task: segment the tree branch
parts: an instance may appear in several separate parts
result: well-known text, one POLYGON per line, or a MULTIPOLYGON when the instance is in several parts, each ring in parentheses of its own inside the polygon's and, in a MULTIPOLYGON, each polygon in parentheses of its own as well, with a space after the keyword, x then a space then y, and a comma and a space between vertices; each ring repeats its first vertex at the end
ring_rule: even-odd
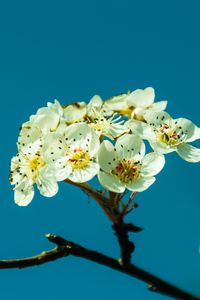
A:
POLYGON ((200 300, 200 298, 194 296, 182 290, 142 269, 132 264, 127 264, 123 265, 117 260, 102 254, 98 252, 87 249, 77 244, 73 243, 58 236, 50 234, 46 235, 48 240, 56 244, 57 247, 49 251, 42 252, 41 254, 31 257, 22 259, 12 260, 0 260, 0 269, 13 268, 22 268, 39 265, 45 263, 67 256, 71 255, 83 258, 97 263, 108 267, 143 281, 147 283, 150 290, 156 292, 162 293, 162 294, 170 296, 176 299, 193 300, 200 300))
POLYGON ((93 198, 100 206, 103 210, 104 212, 110 220, 110 221, 114 223, 114 224, 117 223, 119 214, 117 210, 115 210, 112 199, 106 197, 101 193, 93 189, 90 185, 86 183, 82 183, 72 182, 71 180, 67 179, 63 180, 67 183, 68 183, 79 188, 83 191, 89 196, 93 198))

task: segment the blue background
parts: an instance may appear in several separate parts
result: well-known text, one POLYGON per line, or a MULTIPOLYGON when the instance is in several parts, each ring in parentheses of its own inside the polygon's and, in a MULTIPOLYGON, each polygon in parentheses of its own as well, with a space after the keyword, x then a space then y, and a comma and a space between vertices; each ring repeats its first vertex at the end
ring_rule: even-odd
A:
MULTIPOLYGON (((23 208, 16 206, 13 201, 13 193, 9 184, 8 177, 10 157, 16 153, 16 143, 19 125, 40 107, 56 98, 65 104, 75 101, 88 100, 97 92, 104 98, 138 88, 154 86, 157 100, 169 99, 168 111, 175 117, 183 116, 191 119, 199 125, 200 93, 199 94, 200 74, 199 1, 132 1, 125 0, 77 1, 7 1, 1 2, 0 9, 0 71, 1 135, 0 234, 1 240, 0 259, 17 258, 34 255, 52 246, 44 237, 45 232, 55 233, 81 244, 103 252, 114 257, 118 257, 118 247, 109 222, 98 207, 77 189, 62 183, 58 194, 53 198, 43 198, 37 193, 30 206, 23 208)), ((133 236, 136 244, 136 250, 133 259, 136 264, 189 291, 200 295, 199 277, 200 273, 200 258, 198 249, 200 244, 199 231, 200 222, 199 215, 200 204, 199 193, 199 164, 189 164, 173 154, 167 156, 167 163, 165 169, 157 178, 157 182, 147 191, 137 195, 138 208, 128 219, 145 228, 143 232, 133 236)), ((170 298, 149 292, 144 284, 135 279, 87 261, 71 257, 37 267, 21 270, 0 270, 0 299, 89 299, 116 299, 162 300, 170 298)))

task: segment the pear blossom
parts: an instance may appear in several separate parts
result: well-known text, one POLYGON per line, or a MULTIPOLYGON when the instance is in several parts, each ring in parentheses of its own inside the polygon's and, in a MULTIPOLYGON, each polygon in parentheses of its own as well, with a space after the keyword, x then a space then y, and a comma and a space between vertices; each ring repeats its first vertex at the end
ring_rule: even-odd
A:
POLYGON ((187 143, 200 139, 200 129, 193 123, 189 120, 184 118, 173 119, 168 113, 164 112, 159 113, 149 113, 146 117, 147 122, 139 122, 135 120, 129 120, 126 125, 130 128, 132 132, 139 135, 143 139, 147 139, 154 151, 165 154, 171 152, 176 151, 179 156, 183 159, 189 162, 200 162, 200 149, 197 148, 187 143))
POLYGON ((105 103, 103 105, 104 109, 105 109, 120 113, 122 115, 127 115, 131 114, 132 110, 130 109, 128 104, 127 101, 127 97, 129 94, 130 93, 126 94, 124 93, 110 98, 103 102, 105 103))
MULTIPOLYGON (((46 162, 44 158, 43 151, 43 144, 41 139, 37 139, 27 144, 24 143, 25 141, 19 144, 19 153, 11 159, 10 178, 11 184, 15 185, 14 190, 14 197, 15 203, 21 206, 25 206, 29 204, 32 200, 34 195, 34 185, 36 184, 41 194, 47 197, 51 197, 55 195, 58 191, 58 186, 54 174, 53 170, 46 162)), ((27 129, 30 133, 34 131, 27 129)), ((23 141, 23 136, 21 140, 23 141)))
POLYGON ((165 109, 167 105, 167 101, 161 101, 154 103, 155 97, 155 92, 153 88, 152 87, 148 87, 143 90, 141 89, 137 89, 134 91, 127 94, 123 94, 118 96, 116 96, 106 101, 105 100, 104 107, 105 107, 118 112, 123 115, 127 115, 131 118, 143 121, 144 119, 145 121, 145 115, 150 112, 159 112, 165 110, 165 109))
POLYGON ((167 105, 167 101, 161 101, 154 103, 155 97, 155 91, 152 87, 148 87, 143 90, 142 89, 138 89, 129 94, 126 100, 129 106, 134 108, 132 113, 131 118, 139 120, 144 120, 147 113, 159 112, 165 110, 167 105))
POLYGON ((123 134, 126 130, 123 125, 124 122, 119 115, 115 113, 114 114, 112 110, 106 109, 103 105, 103 101, 99 95, 94 95, 90 101, 87 106, 87 114, 86 121, 91 127, 95 129, 96 133, 100 136, 106 136, 112 139, 113 139, 123 134))
POLYGON ((45 157, 48 162, 54 169, 54 173, 56 177, 57 181, 61 181, 67 179, 67 178, 74 182, 85 182, 92 179, 97 173, 99 169, 99 166, 96 159, 96 155, 100 145, 99 138, 94 129, 87 124, 82 122, 74 124, 68 126, 63 134, 56 134, 56 133, 49 135, 48 142, 50 146, 49 146, 45 152, 45 157))
POLYGON ((159 155, 154 152, 145 155, 145 145, 143 141, 138 137, 132 134, 125 134, 119 138, 114 146, 111 142, 106 140, 101 143, 98 153, 98 161, 100 166, 100 170, 98 174, 98 178, 102 186, 111 191, 118 193, 123 193, 126 189, 137 192, 141 192, 145 190, 154 183, 155 179, 154 175, 160 172, 164 165, 165 160, 163 155, 159 155))
POLYGON ((58 100, 55 100, 54 103, 49 102, 47 103, 47 107, 43 107, 39 109, 35 115, 31 115, 29 121, 25 123, 24 123, 22 127, 24 127, 31 126, 40 128, 44 134, 48 134, 46 133, 51 132, 62 130, 66 127, 67 124, 83 121, 84 118, 86 113, 86 103, 84 102, 79 102, 68 105, 64 107, 62 107, 58 100))
POLYGON ((63 115, 64 121, 68 124, 72 124, 76 122, 80 122, 84 121, 84 119, 86 115, 86 103, 84 102, 78 102, 65 106, 63 110, 63 115))
POLYGON ((47 103, 47 107, 43 107, 39 109, 35 115, 31 115, 29 121, 23 124, 23 126, 32 126, 37 127, 42 130, 43 133, 46 133, 50 131, 55 131, 58 127, 60 123, 61 118, 63 115, 63 109, 59 102, 60 101, 55 100, 54 103, 49 102, 47 103))

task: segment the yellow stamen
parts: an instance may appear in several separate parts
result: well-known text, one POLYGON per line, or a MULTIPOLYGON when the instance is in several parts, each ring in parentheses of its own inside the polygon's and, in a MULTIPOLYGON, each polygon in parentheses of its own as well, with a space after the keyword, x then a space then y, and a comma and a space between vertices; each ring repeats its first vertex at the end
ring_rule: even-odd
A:
POLYGON ((68 162, 72 168, 73 169, 75 170, 80 169, 84 169, 89 165, 91 158, 90 154, 86 151, 82 149, 74 149, 74 153, 73 153, 68 161, 68 162))
POLYGON ((34 183, 39 175, 39 172, 41 168, 45 165, 45 163, 40 156, 34 156, 33 158, 28 161, 28 166, 29 166, 31 173, 30 171, 30 176, 33 181, 34 183))

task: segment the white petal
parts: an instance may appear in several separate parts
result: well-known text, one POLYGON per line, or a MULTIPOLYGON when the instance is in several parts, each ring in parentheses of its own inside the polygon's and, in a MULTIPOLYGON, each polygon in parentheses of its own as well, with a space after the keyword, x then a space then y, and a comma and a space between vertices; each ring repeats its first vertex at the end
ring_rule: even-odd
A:
POLYGON ((182 143, 184 144, 180 144, 177 148, 177 152, 181 158, 189 162, 199 162, 200 160, 200 149, 186 143, 182 143))
POLYGON ((160 102, 156 102, 152 104, 149 108, 149 110, 153 112, 153 111, 156 112, 160 112, 165 110, 167 106, 168 102, 169 101, 158 101, 160 102))
POLYGON ((29 158, 30 159, 34 157, 36 153, 42 152, 41 151, 41 150, 43 146, 42 142, 41 140, 37 140, 32 143, 28 144, 24 144, 20 145, 19 154, 21 157, 25 156, 29 158))
POLYGON ((132 92, 127 98, 127 102, 129 106, 138 107, 147 107, 151 105, 154 101, 155 95, 154 89, 150 87, 147 88, 143 90, 142 89, 138 89, 132 92))
POLYGON ((98 173, 98 177, 99 181, 103 187, 104 187, 108 190, 112 191, 116 193, 123 193, 125 189, 125 185, 121 182, 120 181, 116 176, 105 173, 101 171, 98 173))
POLYGON ((177 128, 179 128, 180 132, 180 136, 181 135, 185 136, 184 141, 187 142, 191 142, 196 140, 200 138, 200 134, 199 129, 194 123, 187 119, 183 118, 179 118, 179 119, 174 120, 177 128))
POLYGON ((119 111, 128 109, 128 105, 126 100, 127 98, 127 94, 120 94, 122 95, 115 96, 105 101, 103 106, 105 109, 109 109, 115 111, 119 111))
POLYGON ((54 103, 48 102, 47 104, 48 108, 49 108, 56 113, 60 115, 58 116, 62 116, 63 114, 63 109, 61 105, 58 100, 56 100, 55 98, 54 103))
POLYGON ((42 195, 46 197, 51 197, 55 195, 58 191, 58 185, 56 181, 51 178, 50 178, 43 176, 40 175, 37 179, 36 183, 39 190, 42 195))
POLYGON ((155 177, 146 177, 144 178, 140 178, 137 180, 136 180, 129 184, 126 184, 127 189, 128 189, 135 192, 141 192, 145 190, 152 185, 155 181, 156 180, 155 177))
POLYGON ((69 145, 72 149, 77 148, 81 148, 89 151, 89 152, 92 156, 96 154, 99 148, 100 142, 99 143, 99 138, 94 129, 89 126, 88 124, 81 122, 82 123, 73 124, 67 127, 65 136, 66 144, 69 145))
POLYGON ((82 121, 86 114, 86 103, 84 102, 79 102, 69 105, 65 108, 64 109, 64 120, 68 123, 72 123, 82 121))
POLYGON ((142 163, 141 172, 143 176, 145 176, 149 177, 153 176, 157 174, 161 171, 164 166, 165 162, 165 159, 163 155, 158 155, 157 153, 153 152, 148 154, 143 158, 142 163))
POLYGON ((59 123, 60 117, 57 113, 49 111, 43 114, 39 114, 33 115, 30 117, 30 123, 34 125, 32 126, 36 126, 38 127, 45 133, 56 130, 57 127, 59 123))
POLYGON ((142 108, 138 107, 134 109, 132 114, 132 118, 137 120, 142 121, 146 120, 145 116, 152 113, 164 111, 167 105, 167 101, 162 101, 154 103, 148 107, 142 108))
POLYGON ((52 162, 64 156, 66 156, 65 155, 67 148, 65 144, 65 141, 62 136, 58 136, 58 135, 54 133, 49 133, 51 134, 46 135, 43 153, 43 159, 44 159, 46 163, 52 162))
POLYGON ((127 128, 126 129, 124 125, 115 124, 111 124, 108 130, 103 131, 103 135, 110 137, 111 139, 119 137, 119 136, 128 131, 127 128))
POLYGON ((156 153, 161 154, 166 154, 176 151, 177 147, 176 146, 172 146, 165 144, 167 143, 157 142, 151 142, 150 140, 150 145, 151 147, 156 153))
POLYGON ((98 155, 98 161, 101 169, 105 171, 105 172, 109 172, 115 167, 116 163, 116 153, 115 153, 113 144, 110 141, 106 140, 102 142, 99 148, 98 155))
POLYGON ((166 112, 154 112, 150 111, 145 114, 145 119, 149 125, 150 124, 154 128, 158 128, 162 125, 166 124, 170 126, 169 127, 173 128, 175 125, 174 121, 170 115, 166 112))
POLYGON ((90 136, 91 136, 91 132, 92 132, 90 127, 85 123, 81 122, 79 123, 73 124, 67 127, 66 130, 65 136, 68 141, 72 141, 74 142, 79 141, 79 143, 82 142, 84 142, 87 137, 90 136))
POLYGON ((133 133, 139 136, 143 139, 150 140, 155 140, 156 138, 156 136, 151 126, 146 123, 140 121, 134 120, 129 120, 126 124, 127 127, 130 128, 133 133))
POLYGON ((89 166, 83 169, 76 169, 71 172, 68 178, 72 181, 76 182, 80 182, 81 183, 86 182, 92 179, 96 175, 99 170, 99 165, 97 163, 93 162, 91 162, 89 166))
POLYGON ((138 160, 140 161, 143 157, 145 153, 145 145, 141 138, 135 135, 131 134, 126 134, 118 138, 118 139, 115 146, 117 154, 117 156, 121 159, 131 159, 138 160))
POLYGON ((93 128, 91 128, 91 132, 89 138, 88 136, 88 140, 86 140, 86 149, 88 146, 88 150, 91 155, 94 156, 96 155, 99 149, 100 145, 99 137, 93 128))
POLYGON ((34 196, 34 190, 32 185, 29 185, 28 181, 27 181, 17 186, 17 187, 14 191, 14 199, 15 203, 19 205, 20 206, 27 206, 32 200, 34 196))
POLYGON ((103 104, 103 102, 100 96, 98 95, 94 95, 91 99, 87 106, 87 114, 90 116, 94 114, 92 113, 96 110, 98 110, 98 112, 101 108, 103 104))
POLYGON ((63 157, 55 161, 55 163, 53 164, 55 179, 56 177, 56 181, 62 181, 69 177, 69 176, 72 171, 72 167, 67 164, 67 160, 66 157, 63 157))
POLYGON ((58 186, 55 177, 55 173, 54 167, 50 164, 51 165, 47 165, 40 169, 40 173, 37 179, 36 183, 39 190, 42 195, 46 197, 51 197, 55 195, 58 191, 58 186))
POLYGON ((42 134, 41 130, 38 127, 32 126, 23 125, 20 131, 20 132, 17 145, 18 145, 18 149, 26 145, 31 144, 37 140, 41 140, 40 139, 42 135, 42 134))

